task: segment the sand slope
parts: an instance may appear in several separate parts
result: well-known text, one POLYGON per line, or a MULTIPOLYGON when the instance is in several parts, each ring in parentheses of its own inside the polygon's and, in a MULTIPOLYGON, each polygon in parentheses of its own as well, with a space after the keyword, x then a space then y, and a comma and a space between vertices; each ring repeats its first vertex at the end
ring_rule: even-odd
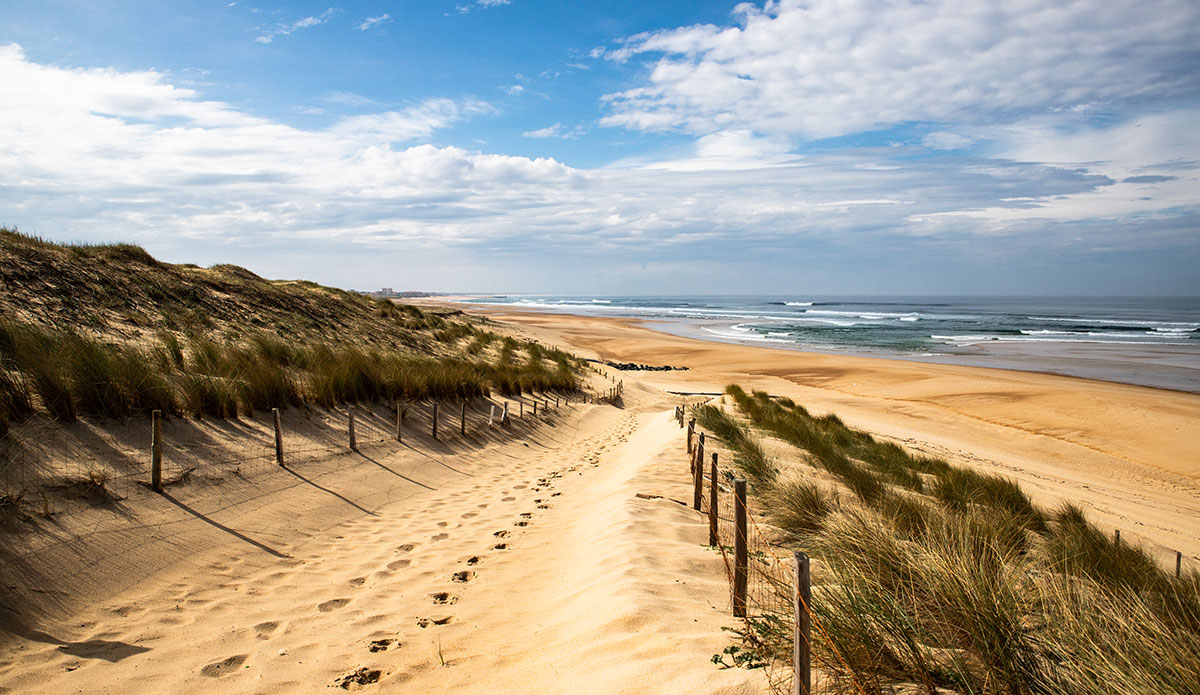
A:
MULTIPOLYGON (((420 464, 409 451, 378 459, 375 476, 391 477, 381 467, 404 473, 413 481, 392 499, 294 542, 269 503, 259 512, 231 507, 207 515, 238 535, 223 532, 226 542, 162 569, 144 591, 129 591, 78 611, 71 621, 24 630, 0 655, 0 691, 25 693, 322 692, 335 685, 389 692, 675 692, 760 693, 761 672, 717 669, 708 660, 730 642, 719 628, 730 624, 727 585, 719 558, 703 547, 707 530, 695 514, 673 500, 689 495, 686 457, 667 401, 639 397, 643 402, 632 410, 603 406, 578 407, 546 430, 472 456, 420 464)), ((369 477, 342 487, 343 475, 314 480, 346 506, 372 487, 369 477)))

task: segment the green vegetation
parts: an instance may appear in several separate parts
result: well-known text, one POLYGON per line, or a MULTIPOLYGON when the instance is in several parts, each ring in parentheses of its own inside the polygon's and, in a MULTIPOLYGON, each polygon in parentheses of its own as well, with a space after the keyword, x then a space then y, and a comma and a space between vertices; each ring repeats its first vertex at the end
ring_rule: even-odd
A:
MULTIPOLYGON (((790 401, 730 386, 726 391, 753 426, 798 448, 798 458, 824 473, 803 477, 795 470, 759 480, 754 488, 770 521, 784 533, 786 542, 813 555, 818 567, 813 603, 816 660, 846 692, 881 693, 914 686, 921 692, 1000 693, 1196 693, 1200 667, 1200 573, 1192 571, 1179 578, 1165 572, 1142 547, 1116 541, 1090 523, 1079 508, 1068 504, 1050 514, 1034 506, 1016 482, 907 452, 846 426, 834 416, 815 417, 790 401)), ((729 414, 708 406, 695 409, 699 421, 737 454, 754 435, 729 414)), ((768 613, 747 622, 754 634, 744 641, 764 658, 790 650, 789 630, 759 629, 755 625, 773 625, 777 616, 768 613)))
POLYGON ((168 414, 229 419, 276 407, 404 400, 467 398, 496 391, 509 396, 529 391, 574 391, 581 362, 567 353, 485 331, 455 310, 434 312, 304 282, 271 282, 235 265, 208 269, 159 263, 142 249, 128 244, 63 246, 0 228, 0 276, 7 291, 0 298, 0 434, 39 410, 57 421, 143 416, 156 409, 168 414), (498 354, 489 347, 501 341, 498 354))

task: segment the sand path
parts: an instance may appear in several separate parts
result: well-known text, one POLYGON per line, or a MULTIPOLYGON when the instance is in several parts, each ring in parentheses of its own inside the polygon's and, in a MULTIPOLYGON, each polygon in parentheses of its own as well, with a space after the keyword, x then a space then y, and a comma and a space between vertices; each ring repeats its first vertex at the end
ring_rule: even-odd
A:
POLYGON ((549 436, 504 445, 454 465, 462 472, 338 525, 272 555, 235 540, 157 573, 148 592, 130 592, 78 614, 76 619, 49 634, 34 630, 0 653, 0 692, 43 693, 228 693, 323 692, 334 685, 381 692, 665 692, 760 693, 760 672, 716 669, 708 660, 730 642, 719 628, 729 624, 728 590, 720 561, 705 547, 706 529, 694 513, 669 498, 684 499, 690 494, 679 432, 662 397, 645 391, 629 398, 631 408, 582 407, 558 423, 549 436))

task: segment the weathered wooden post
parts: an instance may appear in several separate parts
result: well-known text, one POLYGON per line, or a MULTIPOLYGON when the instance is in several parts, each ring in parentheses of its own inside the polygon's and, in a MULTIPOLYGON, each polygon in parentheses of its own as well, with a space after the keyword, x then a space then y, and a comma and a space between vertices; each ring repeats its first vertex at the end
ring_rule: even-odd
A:
POLYGON ((495 417, 495 411, 496 409, 495 404, 491 404, 490 411, 489 417, 488 426, 490 429, 493 425, 495 417))
POLYGON ((1120 531, 1119 529, 1116 529, 1114 535, 1115 544, 1120 545, 1121 542, 1120 531))
POLYGON ((523 411, 524 409, 523 404, 524 406, 523 401, 519 403, 519 417, 523 419, 523 411))
POLYGON ((748 567, 748 551, 747 547, 748 531, 746 500, 747 483, 745 479, 738 478, 734 480, 735 514, 735 557, 733 599, 733 612, 735 617, 746 617, 747 602, 746 598, 748 579, 747 575, 748 567))
POLYGON ((432 405, 432 437, 436 440, 438 437, 437 431, 438 427, 438 419, 439 403, 435 400, 432 405))
POLYGON ((718 455, 715 451, 712 455, 710 474, 711 478, 709 511, 709 545, 715 547, 719 545, 718 527, 719 519, 718 455))
POLYGON ((811 695, 811 662, 810 639, 811 616, 810 612, 811 592, 810 558, 804 553, 796 551, 794 555, 796 566, 794 608, 793 658, 794 680, 794 695, 811 695))
POLYGON ((532 412, 533 416, 537 416, 537 406, 538 404, 536 399, 531 399, 532 401, 532 412))
POLYGON ((348 408, 348 422, 349 448, 354 451, 357 451, 357 447, 355 423, 355 406, 351 405, 348 408))
POLYGON ((505 401, 503 408, 503 411, 501 419, 501 424, 507 424, 509 417, 509 402, 505 401))
POLYGON ((402 431, 404 418, 404 414, 401 406, 399 402, 396 403, 396 418, 395 437, 398 442, 402 441, 402 431))
POLYGON ((464 400, 461 405, 460 416, 460 434, 465 436, 465 430, 466 412, 467 404, 464 400))
POLYGON ((152 489, 157 492, 162 492, 163 488, 162 483, 162 425, 161 410, 152 410, 152 417, 151 485, 152 489))
POLYGON ((693 462, 693 468, 696 469, 702 470, 704 462, 705 433, 701 432, 699 437, 693 462))
POLYGON ((1182 555, 1181 551, 1176 551, 1175 577, 1178 579, 1181 575, 1181 571, 1182 555))
POLYGON ((695 418, 690 418, 688 422, 687 433, 687 451, 690 455, 693 451, 693 437, 695 425, 695 418))
POLYGON ((280 412, 278 408, 272 408, 274 424, 275 448, 275 457, 278 466, 284 466, 281 420, 280 412))
POLYGON ((693 473, 694 493, 693 506, 696 511, 700 511, 702 507, 704 472, 704 462, 702 457, 699 457, 697 463, 694 467, 693 473))

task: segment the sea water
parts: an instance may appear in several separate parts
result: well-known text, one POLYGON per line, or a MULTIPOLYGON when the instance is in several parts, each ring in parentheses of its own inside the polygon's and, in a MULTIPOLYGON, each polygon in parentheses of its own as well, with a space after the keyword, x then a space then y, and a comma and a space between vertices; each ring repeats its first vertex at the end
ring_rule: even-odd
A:
POLYGON ((669 332, 722 341, 763 344, 824 352, 840 352, 1048 371, 1200 392, 1200 298, 1152 297, 1003 297, 735 296, 605 296, 489 295, 472 299, 476 302, 569 313, 644 319, 669 332))

